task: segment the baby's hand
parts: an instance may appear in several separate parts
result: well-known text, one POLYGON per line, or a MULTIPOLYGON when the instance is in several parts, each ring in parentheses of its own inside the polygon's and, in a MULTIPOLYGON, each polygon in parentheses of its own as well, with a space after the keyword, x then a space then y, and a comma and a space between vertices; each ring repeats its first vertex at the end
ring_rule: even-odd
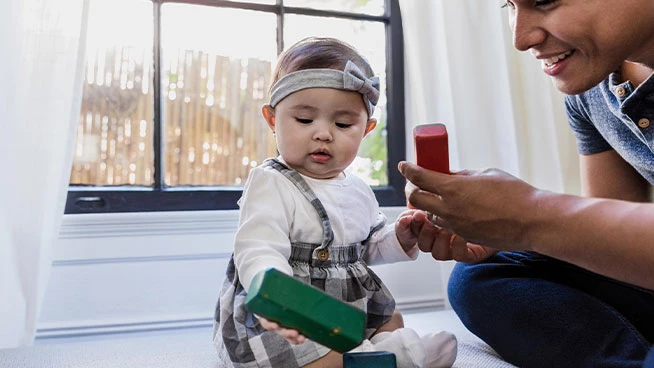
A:
POLYGON ((399 215, 395 225, 395 232, 397 238, 405 252, 411 250, 416 244, 422 227, 425 221, 429 221, 427 216, 424 211, 411 209, 413 210, 406 210, 399 215))
POLYGON ((269 321, 263 317, 257 316, 258 319, 264 329, 275 332, 287 340, 291 344, 301 344, 306 340, 305 336, 300 334, 297 330, 282 328, 277 323, 269 321))

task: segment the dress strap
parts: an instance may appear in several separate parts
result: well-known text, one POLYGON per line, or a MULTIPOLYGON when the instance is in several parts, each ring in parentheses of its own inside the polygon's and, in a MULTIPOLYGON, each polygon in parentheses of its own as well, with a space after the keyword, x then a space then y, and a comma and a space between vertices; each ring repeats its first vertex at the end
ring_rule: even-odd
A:
POLYGON ((316 210, 322 223, 323 233, 323 240, 320 246, 313 250, 313 254, 312 257, 314 261, 319 260, 319 263, 324 266, 332 262, 322 259, 324 258, 317 255, 324 254, 324 250, 332 244, 334 237, 332 227, 326 210, 315 193, 304 179, 297 171, 290 168, 274 157, 264 160, 265 165, 269 166, 278 171, 282 174, 294 184, 305 198, 309 201, 316 210))

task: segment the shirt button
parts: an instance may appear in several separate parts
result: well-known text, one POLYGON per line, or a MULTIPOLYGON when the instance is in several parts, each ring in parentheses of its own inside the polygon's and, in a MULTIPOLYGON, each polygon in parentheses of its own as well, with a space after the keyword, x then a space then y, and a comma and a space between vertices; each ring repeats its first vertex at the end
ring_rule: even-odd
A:
POLYGON ((641 129, 645 129, 649 127, 650 125, 650 120, 646 118, 642 118, 638 121, 638 125, 641 129))
POLYGON ((325 249, 322 249, 317 252, 317 257, 319 261, 323 262, 328 260, 329 258, 329 251, 325 249))
POLYGON ((626 89, 623 87, 617 87, 615 92, 618 97, 624 97, 627 93, 626 89))

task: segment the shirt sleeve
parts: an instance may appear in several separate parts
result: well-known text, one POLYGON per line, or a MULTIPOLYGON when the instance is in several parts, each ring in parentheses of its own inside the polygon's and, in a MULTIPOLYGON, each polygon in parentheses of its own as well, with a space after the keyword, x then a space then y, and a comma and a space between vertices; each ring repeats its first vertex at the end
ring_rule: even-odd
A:
POLYGON ((234 250, 234 261, 242 284, 247 291, 256 273, 269 268, 275 268, 288 275, 292 275, 293 271, 288 262, 291 250, 289 235, 295 203, 290 190, 283 180, 288 181, 276 172, 260 168, 256 168, 251 171, 243 190, 243 194, 239 202, 240 209, 239 224, 235 237, 234 250))
POLYGON ((565 106, 569 124, 576 138, 578 152, 583 155, 598 153, 612 149, 610 145, 604 138, 593 123, 591 118, 584 108, 583 100, 587 97, 583 95, 565 96, 565 106))
POLYGON ((371 265, 380 264, 386 264, 398 262, 414 260, 418 257, 419 251, 417 245, 412 248, 407 252, 405 252, 398 240, 395 231, 395 223, 385 224, 386 219, 383 213, 379 212, 379 218, 377 222, 382 226, 375 226, 379 229, 374 231, 365 244, 365 248, 363 257, 367 264, 371 265))

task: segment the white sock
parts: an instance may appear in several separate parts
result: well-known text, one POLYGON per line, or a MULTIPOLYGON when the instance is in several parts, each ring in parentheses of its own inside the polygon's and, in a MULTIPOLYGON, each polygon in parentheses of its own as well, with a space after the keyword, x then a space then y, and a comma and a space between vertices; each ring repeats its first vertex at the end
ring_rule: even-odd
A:
POLYGON ((425 350, 424 368, 451 368, 457 356, 457 339, 452 333, 445 331, 438 331, 440 332, 426 334, 420 338, 425 350))
POLYGON ((395 354, 397 366, 399 368, 423 368, 425 357, 425 349, 421 340, 417 333, 413 330, 408 328, 401 328, 390 332, 382 332, 372 337, 371 340, 376 351, 388 351, 395 354))
POLYGON ((413 330, 408 328, 401 328, 391 332, 385 331, 372 336, 370 340, 365 340, 350 352, 388 351, 395 354, 398 368, 451 368, 457 356, 457 339, 452 333, 445 331, 427 334, 421 337, 413 330))
POLYGON ((374 344, 378 343, 384 340, 391 335, 392 332, 390 331, 384 331, 376 334, 371 337, 370 340, 371 343, 374 344))
POLYGON ((377 351, 371 341, 367 339, 362 341, 360 345, 349 351, 350 352, 355 352, 353 353, 360 352, 366 352, 377 351))

